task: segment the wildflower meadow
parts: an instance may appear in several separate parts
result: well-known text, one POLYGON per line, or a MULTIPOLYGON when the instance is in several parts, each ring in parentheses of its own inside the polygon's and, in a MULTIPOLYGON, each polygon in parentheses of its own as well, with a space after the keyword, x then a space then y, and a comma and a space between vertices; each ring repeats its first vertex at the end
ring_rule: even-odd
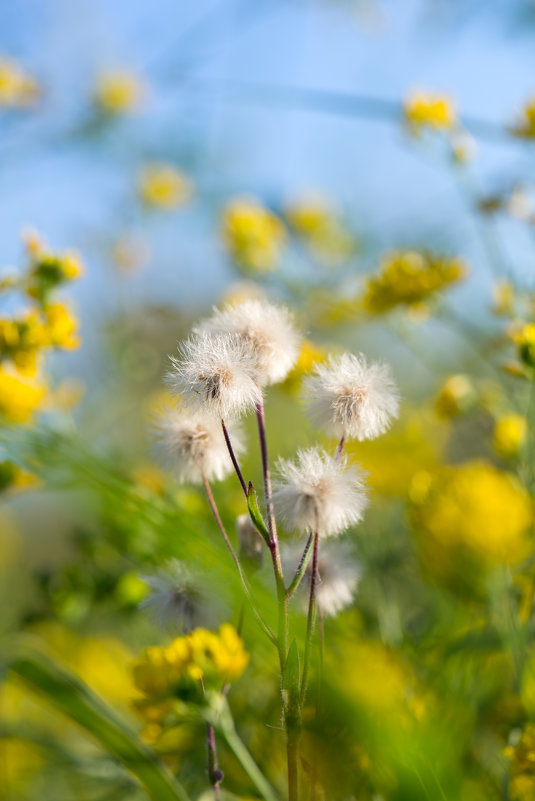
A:
POLYGON ((488 3, 433 0, 222 0, 197 4, 44 0, 0 6, 0 165, 2 253, 0 264, 0 801, 535 801, 535 77, 535 8, 530 0, 488 3))

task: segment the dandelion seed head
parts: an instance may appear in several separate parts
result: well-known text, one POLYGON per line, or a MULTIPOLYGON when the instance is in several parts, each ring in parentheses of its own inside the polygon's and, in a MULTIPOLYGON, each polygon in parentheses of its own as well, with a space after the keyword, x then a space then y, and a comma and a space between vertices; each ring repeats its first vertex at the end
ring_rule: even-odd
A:
MULTIPOLYGON (((196 412, 192 413, 187 410, 173 407, 162 410, 154 419, 154 430, 156 437, 162 448, 171 468, 181 482, 201 483, 204 474, 209 481, 224 479, 232 470, 232 464, 223 434, 220 421, 216 417, 196 412)), ((234 425, 231 429, 233 448, 238 455, 244 448, 243 440, 240 430, 234 425)))
POLYGON ((201 332, 209 332, 216 335, 229 334, 239 337, 245 346, 251 349, 255 361, 258 379, 261 385, 280 382, 285 378, 296 362, 299 354, 300 337, 295 327, 292 315, 286 307, 272 304, 256 299, 251 299, 238 304, 229 305, 220 310, 216 308, 212 317, 204 321, 197 330, 201 332))
POLYGON ((316 365, 315 372, 306 378, 304 383, 306 394, 305 401, 311 417, 315 423, 333 437, 362 440, 373 439, 385 432, 399 412, 399 394, 388 365, 379 363, 368 363, 364 356, 345 353, 337 357, 331 357, 324 363, 316 365))
POLYGON ((276 509, 289 528, 303 533, 311 531, 317 532, 321 536, 335 536, 362 519, 367 503, 366 490, 364 484, 364 474, 344 459, 337 460, 317 447, 299 451, 296 462, 281 460, 279 464, 280 477, 276 483, 273 498, 276 509))
POLYGON ((206 331, 198 331, 181 345, 179 358, 172 358, 172 368, 168 375, 168 382, 192 410, 203 410, 225 418, 238 416, 254 408, 261 401, 261 391, 257 382, 256 361, 249 345, 235 334, 206 331))
POLYGON ((171 559, 153 575, 144 575, 139 577, 150 587, 152 592, 147 599, 140 604, 140 608, 148 609, 157 625, 166 630, 171 631, 181 629, 186 632, 198 625, 201 614, 201 607, 204 600, 198 586, 199 583, 188 569, 178 559, 171 559))

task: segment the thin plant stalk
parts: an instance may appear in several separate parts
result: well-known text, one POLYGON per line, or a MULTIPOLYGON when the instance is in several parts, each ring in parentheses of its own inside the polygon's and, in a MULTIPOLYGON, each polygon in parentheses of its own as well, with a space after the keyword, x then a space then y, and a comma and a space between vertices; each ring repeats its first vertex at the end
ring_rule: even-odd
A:
POLYGON ((203 472, 203 481, 208 500, 210 507, 226 546, 229 551, 238 571, 245 594, 261 627, 273 643, 277 646, 277 639, 273 631, 264 620, 255 603, 246 577, 238 557, 231 543, 219 513, 209 482, 203 472))
POLYGON ((302 680, 301 687, 301 704, 303 704, 306 696, 307 689, 311 648, 315 624, 316 600, 316 590, 318 570, 318 546, 319 542, 317 532, 314 535, 314 544, 311 581, 308 611, 304 659, 302 680))
POLYGON ((290 599, 298 588, 304 575, 309 562, 314 535, 311 533, 308 538, 304 550, 292 581, 286 591, 287 598, 290 599))
POLYGON ((245 496, 247 499, 248 493, 248 488, 238 462, 232 445, 227 427, 223 418, 221 418, 221 423, 224 436, 227 447, 231 460, 245 496))
POLYGON ((278 644, 281 669, 284 670, 288 648, 288 602, 284 582, 272 496, 272 488, 267 443, 263 400, 257 404, 257 417, 264 483, 264 491, 269 537, 269 545, 273 566, 276 584, 278 604, 278 644))
POLYGON ((337 447, 335 458, 338 462, 340 460, 344 449, 345 443, 345 436, 342 436, 337 447))
MULTIPOLYGON (((214 727, 209 723, 207 723, 206 730, 207 758, 208 778, 213 791, 215 801, 220 801, 221 797, 220 784, 223 778, 223 774, 219 768, 218 762, 216 740, 214 727)), ((201 678, 200 683, 204 695, 205 692, 204 683, 201 678)))

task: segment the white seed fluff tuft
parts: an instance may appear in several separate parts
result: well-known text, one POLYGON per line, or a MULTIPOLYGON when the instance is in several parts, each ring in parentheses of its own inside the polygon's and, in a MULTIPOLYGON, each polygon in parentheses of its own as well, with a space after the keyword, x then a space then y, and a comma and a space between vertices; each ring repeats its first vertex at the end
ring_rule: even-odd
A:
POLYGON ((263 385, 280 382, 285 379, 297 360, 299 352, 300 337, 295 328, 292 315, 287 308, 259 300, 247 300, 238 304, 226 306, 221 310, 215 308, 212 317, 201 323, 196 331, 217 334, 234 334, 241 338, 251 349, 255 357, 259 383, 263 385))
POLYGON ((216 334, 209 332, 201 332, 187 339, 181 346, 179 358, 172 360, 173 366, 167 377, 170 385, 192 409, 200 409, 217 415, 224 418, 238 416, 254 408, 261 400, 261 391, 258 384, 255 358, 248 344, 239 337, 231 334, 216 334))
POLYGON ((280 461, 279 465, 280 479, 276 482, 273 500, 277 511, 290 529, 304 533, 311 531, 316 532, 321 536, 336 536, 352 525, 360 521, 367 504, 366 490, 364 484, 364 474, 354 466, 348 465, 345 459, 337 460, 322 450, 315 448, 298 451, 298 462, 280 461))
MULTIPOLYGON (((353 550, 348 542, 330 540, 321 544, 319 549, 318 568, 318 579, 316 587, 316 601, 322 615, 333 617, 350 605, 353 601, 362 572, 362 568, 354 556, 353 550)), ((298 566, 303 548, 297 549, 293 544, 282 549, 283 566, 294 574, 298 566)), ((312 569, 312 560, 310 560, 303 580, 298 590, 302 603, 303 612, 307 609, 312 569)))
MULTIPOLYGON (((175 472, 180 482, 202 483, 203 473, 209 481, 222 479, 232 472, 233 468, 224 437, 220 421, 215 417, 168 407, 154 418, 154 429, 156 437, 163 449, 170 466, 175 472)), ((234 425, 230 431, 234 451, 239 454, 244 448, 241 432, 234 425)))
POLYGON ((399 412, 399 394, 388 365, 379 363, 368 364, 364 356, 345 353, 337 357, 330 357, 325 364, 317 364, 314 373, 306 378, 304 384, 306 393, 305 401, 312 420, 330 435, 339 438, 363 440, 373 439, 385 432, 399 412))

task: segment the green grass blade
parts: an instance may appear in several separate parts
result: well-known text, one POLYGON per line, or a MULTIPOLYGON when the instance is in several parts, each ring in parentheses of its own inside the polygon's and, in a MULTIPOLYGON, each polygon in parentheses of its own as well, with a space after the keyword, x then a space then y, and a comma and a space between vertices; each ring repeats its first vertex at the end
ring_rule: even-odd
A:
POLYGON ((151 749, 141 742, 125 722, 119 719, 115 712, 74 675, 41 655, 20 655, 10 662, 10 669, 35 691, 45 696, 51 704, 83 728, 99 742, 105 750, 121 762, 140 782, 153 801, 190 801, 186 792, 177 781, 173 779, 151 749))

